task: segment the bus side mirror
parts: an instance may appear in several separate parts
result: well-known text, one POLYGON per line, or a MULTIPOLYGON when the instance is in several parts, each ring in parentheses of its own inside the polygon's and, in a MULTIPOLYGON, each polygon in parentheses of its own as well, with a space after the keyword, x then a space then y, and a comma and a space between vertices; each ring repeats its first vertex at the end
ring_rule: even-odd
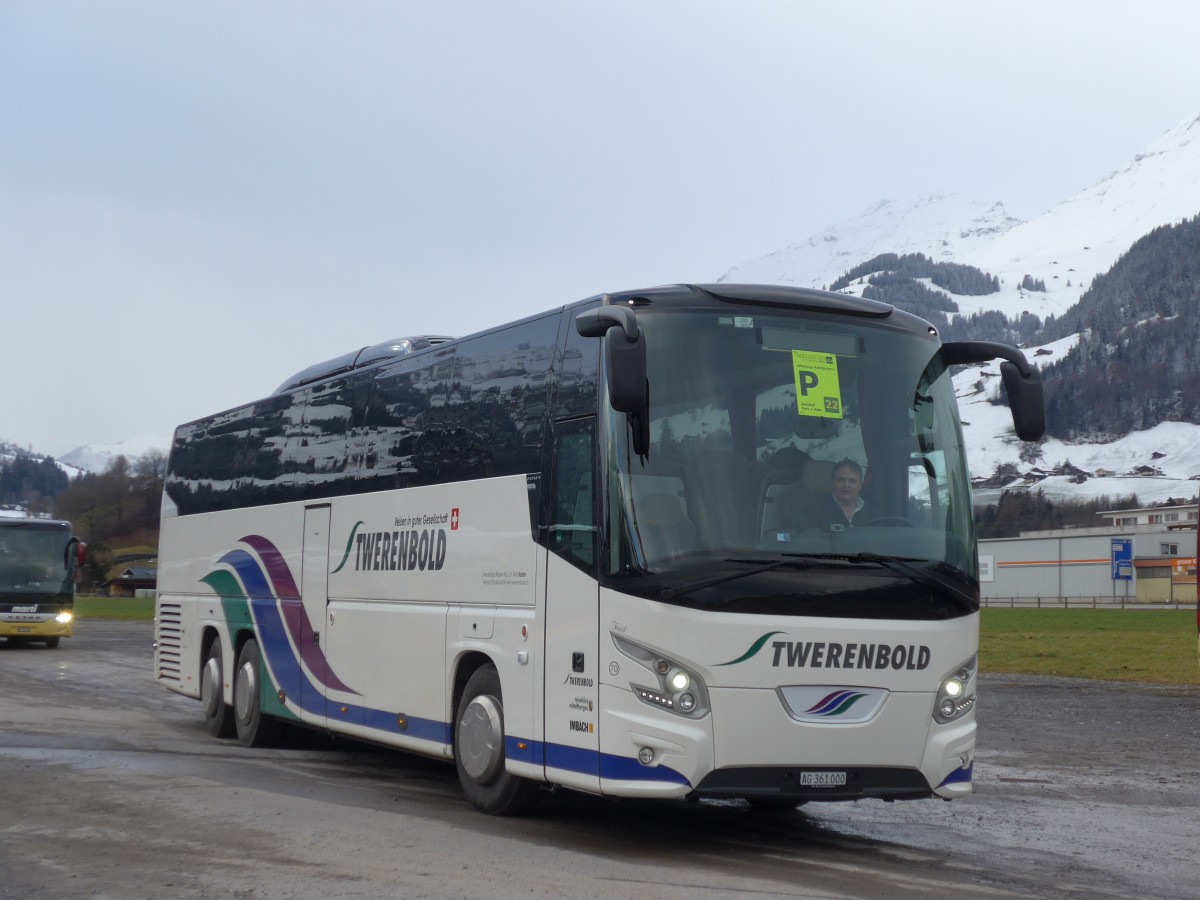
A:
POLYGON ((579 314, 576 318, 576 330, 583 337, 604 337, 605 366, 610 404, 614 410, 628 414, 632 426, 635 452, 646 456, 649 447, 648 406, 648 395, 645 342, 632 310, 621 306, 606 305, 579 314))
POLYGON ((1022 351, 1013 346, 996 342, 973 341, 943 343, 940 352, 946 366, 990 361, 996 358, 1006 359, 1000 367, 1003 384, 1007 393, 1017 436, 1024 441, 1037 441, 1045 434, 1045 418, 1043 393, 1040 371, 1029 363, 1022 351))
POLYGON ((1015 363, 1006 361, 1000 366, 1003 383, 1007 393, 1017 436, 1024 441, 1037 441, 1045 434, 1045 420, 1043 390, 1040 371, 1032 366, 1027 374, 1023 374, 1015 363))

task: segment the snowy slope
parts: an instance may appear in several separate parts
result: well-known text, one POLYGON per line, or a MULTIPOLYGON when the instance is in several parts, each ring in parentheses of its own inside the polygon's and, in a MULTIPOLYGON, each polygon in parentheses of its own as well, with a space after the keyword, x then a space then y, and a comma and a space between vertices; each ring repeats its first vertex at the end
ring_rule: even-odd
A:
MULTIPOLYGON (((954 377, 970 469, 974 476, 988 478, 1001 464, 1014 464, 1023 476, 1000 488, 974 487, 975 502, 993 502, 1004 488, 1026 487, 1044 492, 1050 499, 1088 500, 1104 496, 1114 499, 1136 494, 1140 504, 1147 505, 1195 497, 1200 486, 1200 426, 1183 423, 1163 423, 1150 430, 1132 433, 1107 444, 1069 443, 1049 438, 1040 445, 1036 459, 1021 460, 1020 454, 1026 447, 1013 433, 1011 414, 1007 407, 990 403, 1000 381, 999 360, 965 368, 954 377), (1083 483, 1065 475, 1042 475, 1070 465, 1090 475, 1083 483), (1151 476, 1132 474, 1140 467, 1149 467, 1161 473, 1151 476), (1102 470, 1112 475, 1096 475, 1102 470)), ((1040 348, 1026 349, 1027 358, 1036 365, 1047 365, 1062 357, 1078 339, 1074 336, 1040 348)))
POLYGON ((1157 227, 1200 214, 1200 118, 1199 114, 1162 135, 1126 166, 1026 223, 1009 217, 999 203, 986 204, 943 195, 906 202, 887 200, 819 234, 758 259, 736 264, 719 281, 773 283, 812 287, 827 286, 852 267, 882 253, 922 253, 936 261, 970 264, 1002 279, 1002 291, 981 297, 954 297, 964 315, 995 308, 1013 316, 1027 310, 1039 316, 1060 315, 1078 300, 1096 275, 1107 271, 1135 241, 1157 227), (1047 292, 1021 291, 1020 284, 1025 274, 1046 282, 1047 292))
POLYGON ((954 196, 935 195, 904 203, 885 199, 855 217, 832 226, 822 233, 764 257, 736 265, 717 280, 732 283, 775 283, 818 288, 827 286, 851 268, 880 253, 922 253, 940 262, 956 261, 958 257, 980 248, 1020 223, 1018 219, 1008 216, 1001 204, 967 201, 954 196))
POLYGON ((1200 115, 1168 131, 1125 167, 1096 184, 1068 198, 1048 212, 962 254, 954 261, 978 267, 1001 278, 1005 287, 1001 294, 978 298, 956 298, 964 314, 987 308, 1003 309, 1010 315, 1028 309, 1044 318, 1049 314, 1060 315, 1078 300, 1096 275, 1106 272, 1134 242, 1157 227, 1200 214, 1200 115), (1024 273, 1045 281, 1048 292, 1022 293, 1017 289, 1024 273))

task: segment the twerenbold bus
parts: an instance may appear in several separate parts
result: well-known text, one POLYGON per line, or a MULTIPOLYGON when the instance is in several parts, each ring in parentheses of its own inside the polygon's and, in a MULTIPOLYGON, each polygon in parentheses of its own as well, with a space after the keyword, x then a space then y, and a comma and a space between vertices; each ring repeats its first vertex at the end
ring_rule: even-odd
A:
POLYGON ((464 792, 483 812, 512 813, 529 807, 542 783, 613 796, 743 798, 766 805, 866 798, 958 797, 970 791, 974 750, 979 590, 969 482, 949 366, 999 357, 1017 434, 1028 441, 1042 434, 1041 383, 1021 352, 1004 344, 941 343, 934 327, 886 304, 808 289, 724 285, 674 286, 597 297, 466 338, 406 338, 306 369, 265 400, 181 426, 175 434, 163 502, 157 611, 157 678, 168 688, 200 699, 210 733, 254 746, 274 740, 281 723, 298 723, 455 761, 464 792), (865 469, 864 507, 852 525, 814 521, 808 511, 829 504, 833 462, 849 457, 865 469))
POLYGON ((44 519, 0 517, 0 636, 6 637, 9 643, 41 641, 51 648, 58 647, 61 638, 72 636, 75 590, 75 567, 86 562, 86 545, 73 536, 70 522, 44 519))

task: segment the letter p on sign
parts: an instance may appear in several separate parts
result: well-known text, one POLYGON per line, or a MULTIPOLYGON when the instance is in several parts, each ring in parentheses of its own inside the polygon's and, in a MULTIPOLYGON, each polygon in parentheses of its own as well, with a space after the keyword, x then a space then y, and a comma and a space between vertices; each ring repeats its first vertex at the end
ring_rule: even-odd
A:
POLYGON ((792 357, 799 415, 804 416, 842 419, 843 415, 840 393, 840 385, 836 355, 824 352, 793 350, 792 357))

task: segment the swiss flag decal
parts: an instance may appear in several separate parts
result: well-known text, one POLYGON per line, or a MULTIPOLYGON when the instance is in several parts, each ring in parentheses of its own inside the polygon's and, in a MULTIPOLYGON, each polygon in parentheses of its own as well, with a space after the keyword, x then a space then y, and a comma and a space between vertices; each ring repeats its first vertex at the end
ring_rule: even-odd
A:
POLYGON ((450 515, 450 527, 452 531, 458 529, 459 525, 459 508, 452 508, 450 515))

